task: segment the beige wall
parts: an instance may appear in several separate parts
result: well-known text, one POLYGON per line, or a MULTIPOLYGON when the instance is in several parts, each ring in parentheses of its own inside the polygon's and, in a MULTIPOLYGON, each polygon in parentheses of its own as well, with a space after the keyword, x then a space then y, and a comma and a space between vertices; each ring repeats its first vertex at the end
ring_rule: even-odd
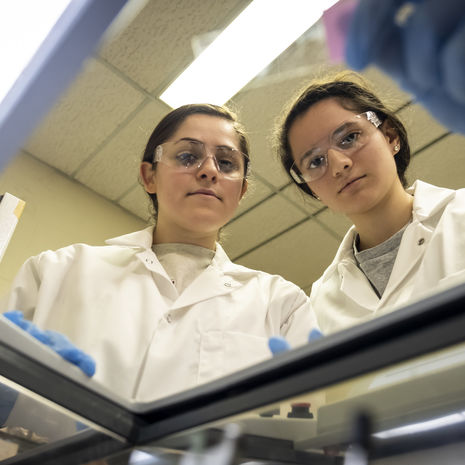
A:
POLYGON ((63 174, 23 152, 12 161, 0 176, 0 193, 8 192, 25 201, 26 205, 0 266, 0 295, 5 293, 21 264, 29 257, 47 249, 56 249, 73 243, 82 242, 94 245, 101 245, 106 239, 141 229, 146 226, 144 221, 101 197, 82 185, 71 180, 63 174))

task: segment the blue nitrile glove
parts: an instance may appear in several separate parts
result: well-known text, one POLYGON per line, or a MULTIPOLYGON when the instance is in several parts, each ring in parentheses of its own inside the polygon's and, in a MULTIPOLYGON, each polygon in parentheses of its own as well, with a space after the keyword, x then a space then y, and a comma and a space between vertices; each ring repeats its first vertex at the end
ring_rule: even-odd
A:
POLYGON ((24 319, 21 311, 16 310, 3 313, 4 316, 41 342, 48 346, 68 361, 78 366, 86 375, 90 377, 94 375, 96 367, 95 361, 88 355, 74 346, 66 336, 54 331, 48 330, 42 330, 29 321, 24 319))
MULTIPOLYGON (((276 336, 269 338, 268 342, 269 348, 273 355, 276 355, 283 352, 287 351, 291 349, 289 342, 284 338, 280 336, 276 336)), ((323 337, 323 334, 317 329, 315 328, 310 331, 308 338, 309 343, 310 342, 317 339, 323 337)))
POLYGON ((346 44, 346 60, 348 65, 355 70, 360 70, 371 64, 375 65, 392 77, 403 89, 410 93, 443 124, 453 131, 465 133, 465 0, 416 0, 408 2, 400 0, 361 0, 352 17, 346 44))
POLYGON ((0 428, 4 425, 15 403, 19 393, 15 390, 3 384, 0 384, 0 428))

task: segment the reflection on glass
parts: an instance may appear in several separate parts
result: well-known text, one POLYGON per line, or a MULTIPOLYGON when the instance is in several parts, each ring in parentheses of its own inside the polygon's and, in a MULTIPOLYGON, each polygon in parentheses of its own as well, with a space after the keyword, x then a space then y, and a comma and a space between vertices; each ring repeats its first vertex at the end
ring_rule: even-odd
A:
POLYGON ((462 423, 465 423, 465 412, 460 412, 421 422, 409 424, 388 430, 375 433, 374 436, 380 438, 388 438, 401 436, 407 434, 413 434, 418 432, 434 430, 445 426, 454 425, 462 423))
POLYGON ((56 406, 49 402, 46 403, 37 396, 22 389, 18 391, 13 384, 1 377, 2 382, 0 386, 0 459, 5 459, 27 451, 44 444, 48 444, 73 435, 89 427, 87 425, 70 414, 66 414, 56 406))
POLYGON ((247 447, 239 450, 243 458, 268 459, 273 455, 277 457, 294 457, 296 463, 312 463, 311 458, 325 458, 326 461, 317 463, 341 463, 331 459, 343 459, 349 450, 354 455, 354 440, 357 436, 356 423, 362 414, 369 419, 366 428, 371 439, 373 457, 378 458, 385 455, 386 464, 396 463, 396 457, 389 458, 386 454, 394 454, 393 449, 388 453, 387 445, 402 444, 403 452, 423 453, 424 463, 435 463, 427 461, 428 455, 421 451, 431 445, 425 438, 419 451, 418 444, 408 443, 410 438, 428 437, 423 435, 433 434, 435 447, 446 446, 451 450, 459 445, 454 443, 464 436, 460 432, 465 430, 465 392, 462 385, 465 374, 465 343, 414 359, 316 391, 304 394, 216 422, 154 442, 152 451, 176 450, 183 452, 190 450, 199 434, 204 434, 203 442, 208 443, 220 439, 224 426, 233 423, 241 429, 242 441, 247 447), (325 399, 317 408, 310 407, 315 399, 325 399), (301 454, 298 461, 295 454, 301 454))
MULTIPOLYGON (((44 249, 55 249, 74 242, 101 244, 103 240, 135 229, 136 219, 120 210, 116 213, 101 195, 145 219, 148 209, 142 198, 142 188, 137 182, 137 166, 149 133, 168 110, 151 90, 164 88, 172 77, 178 74, 174 60, 162 60, 165 55, 182 57, 181 62, 188 63, 191 50, 173 48, 179 43, 189 43, 192 34, 202 34, 218 24, 224 24, 233 11, 221 12, 213 1, 195 7, 195 17, 206 19, 200 30, 166 12, 166 22, 174 28, 160 28, 157 2, 147 2, 142 11, 119 37, 106 44, 91 57, 79 79, 25 145, 25 151, 1 180, 4 187, 13 186, 18 194, 28 202, 23 219, 23 231, 34 231, 34 242, 29 233, 12 245, 5 262, 5 269, 17 270, 20 262, 44 249), (151 44, 146 48, 141 45, 137 54, 121 54, 120 50, 131 50, 132 44, 151 44), (82 191, 59 171, 97 192, 82 191), (150 38, 138 36, 151 30, 150 38)), ((335 222, 320 205, 304 204, 292 191, 269 149, 268 136, 275 117, 280 113, 289 95, 323 69, 336 69, 327 60, 324 36, 318 26, 306 33, 233 99, 252 142, 251 165, 257 176, 255 189, 249 189, 237 215, 225 228, 235 234, 226 235, 225 248, 232 260, 251 268, 282 275, 307 291, 330 262, 334 252, 334 237, 342 237, 347 226, 335 222)), ((98 330, 96 335, 110 361, 99 366, 111 374, 104 386, 115 391, 118 383, 127 383, 116 392, 126 399, 152 400, 195 385, 186 382, 185 371, 164 391, 160 382, 187 353, 195 353, 185 348, 199 336, 188 331, 182 337, 172 328, 172 337, 162 341, 159 332, 154 336, 145 320, 142 330, 134 329, 132 311, 141 309, 131 296, 124 302, 116 298, 114 304, 110 301, 120 287, 93 295, 74 315, 78 315, 68 332, 81 335, 91 347, 86 329, 77 324, 85 318, 98 330), (170 353, 173 357, 144 377, 144 364, 152 351, 155 355, 170 353), (107 311, 112 321, 123 329, 121 334, 111 334, 111 326, 98 318, 107 311), (127 370, 112 367, 111 360, 128 360, 127 370), (133 340, 144 345, 138 353, 129 353, 133 340), (112 318, 118 304, 124 307, 124 318, 112 318), (96 312, 103 302, 110 302, 104 311, 96 312), (179 352, 175 353, 173 346, 182 339, 179 352)), ((409 98, 378 72, 369 69, 366 74, 377 87, 390 97, 398 114, 407 121, 413 142, 413 168, 419 177, 435 184, 455 188, 463 185, 463 167, 456 163, 457 147, 462 151, 463 139, 453 136, 443 137, 447 131, 427 118, 422 110, 413 106, 409 98), (441 163, 437 163, 437 153, 441 153, 441 163)), ((206 366, 211 358, 218 366, 216 375, 221 376, 244 367, 243 359, 251 363, 270 357, 264 334, 261 339, 236 332, 220 336, 213 330, 194 351, 206 366)), ((155 317, 166 327, 176 327, 176 315, 166 312, 155 317)), ((211 369, 194 378, 198 384, 212 380, 211 369)), ((309 410, 316 416, 321 405, 321 400, 313 399, 309 410)), ((67 280, 72 290, 76 291, 76 278, 86 273, 78 272, 67 280)), ((244 307, 244 299, 238 299, 231 308, 235 311, 244 307)), ((86 292, 76 292, 75 301, 84 299, 86 292)), ((0 286, 14 277, 1 275, 0 286)), ((192 18, 187 1, 184 18, 192 18)), ((57 301, 57 312, 63 312, 62 303, 57 301)), ((219 69, 218 77, 232 70, 219 69)), ((224 305, 215 305, 215 310, 225 310, 224 305)), ((286 419, 287 410, 283 408, 281 416, 286 419)))

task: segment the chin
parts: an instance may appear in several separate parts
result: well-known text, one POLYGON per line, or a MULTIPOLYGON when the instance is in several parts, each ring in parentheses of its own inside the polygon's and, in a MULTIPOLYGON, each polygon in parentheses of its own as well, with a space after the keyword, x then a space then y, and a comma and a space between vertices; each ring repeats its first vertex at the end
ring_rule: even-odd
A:
POLYGON ((197 215, 190 224, 189 228, 194 232, 202 234, 202 233, 206 234, 210 234, 215 233, 227 223, 227 220, 223 221, 219 221, 216 217, 215 219, 209 218, 203 218, 197 215))

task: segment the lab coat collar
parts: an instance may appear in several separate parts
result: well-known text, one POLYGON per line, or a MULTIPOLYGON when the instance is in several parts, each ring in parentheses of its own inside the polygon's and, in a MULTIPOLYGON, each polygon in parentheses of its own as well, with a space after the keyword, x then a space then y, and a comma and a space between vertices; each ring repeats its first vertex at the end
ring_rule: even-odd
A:
MULTIPOLYGON (((142 230, 106 240, 105 243, 109 245, 117 245, 135 248, 139 248, 151 250, 153 239, 153 234, 154 226, 152 225, 142 230)), ((212 261, 212 265, 226 273, 245 275, 244 274, 255 273, 255 271, 233 263, 229 258, 224 250, 219 243, 216 243, 216 249, 214 257, 212 261)))
POLYGON ((328 280, 335 273, 339 273, 341 290, 347 295, 357 301, 367 309, 374 311, 378 308, 381 302, 386 300, 389 296, 403 280, 411 269, 421 258, 425 247, 417 251, 407 250, 410 245, 419 243, 426 245, 429 241, 433 231, 426 224, 429 218, 444 208, 455 194, 454 190, 440 188, 418 180, 406 191, 414 196, 411 225, 407 228, 404 234, 407 240, 402 242, 389 282, 382 299, 378 299, 361 271, 357 267, 353 253, 353 243, 356 233, 355 226, 351 227, 344 237, 333 261, 323 275, 322 280, 328 280))
POLYGON ((343 239, 335 257, 332 263, 325 272, 323 276, 323 280, 329 279, 334 273, 338 273, 340 280, 340 290, 349 297, 370 311, 375 311, 379 303, 379 299, 373 290, 369 282, 361 270, 357 266, 353 253, 353 244, 356 233, 355 226, 351 226, 343 239))
POLYGON ((202 301, 211 299, 219 296, 228 294, 241 287, 246 283, 251 274, 256 275, 256 271, 232 263, 224 250, 219 243, 216 243, 216 251, 211 264, 190 284, 173 304, 172 310, 181 309, 193 305, 202 301))
POLYGON ((414 220, 418 220, 420 222, 424 221, 445 207, 449 202, 451 198, 455 196, 455 191, 450 189, 438 187, 418 180, 407 190, 408 193, 414 196, 413 209, 412 215, 414 220))
POLYGON ((130 247, 134 248, 138 248, 151 249, 152 244, 153 240, 153 232, 154 226, 152 225, 142 230, 106 240, 105 243, 109 245, 117 245, 130 247))
MULTIPOLYGON (((223 295, 231 292, 235 289, 242 286, 244 282, 251 274, 256 274, 256 271, 232 263, 224 250, 219 243, 216 243, 216 250, 211 264, 203 273, 202 272, 175 301, 170 309, 182 308, 219 295, 223 295)), ((170 280, 151 248, 153 241, 153 232, 154 226, 150 226, 141 231, 128 234, 107 240, 105 244, 112 245, 116 245, 143 249, 137 255, 149 270, 163 276, 168 280, 170 280)))
POLYGON ((330 277, 332 273, 336 271, 339 264, 342 263, 355 263, 353 255, 353 242, 356 234, 356 230, 354 225, 352 225, 347 232, 342 241, 339 247, 335 257, 332 262, 323 275, 323 280, 330 277))
MULTIPOLYGON (((455 191, 450 189, 441 188, 416 179, 414 184, 406 191, 414 197, 412 217, 414 222, 421 222, 426 220, 445 207, 453 196, 455 196, 455 191)), ((334 272, 338 264, 345 261, 352 263, 356 263, 353 254, 353 243, 356 233, 355 227, 353 224, 347 232, 342 241, 333 261, 324 274, 323 279, 326 274, 329 276, 334 272)))

